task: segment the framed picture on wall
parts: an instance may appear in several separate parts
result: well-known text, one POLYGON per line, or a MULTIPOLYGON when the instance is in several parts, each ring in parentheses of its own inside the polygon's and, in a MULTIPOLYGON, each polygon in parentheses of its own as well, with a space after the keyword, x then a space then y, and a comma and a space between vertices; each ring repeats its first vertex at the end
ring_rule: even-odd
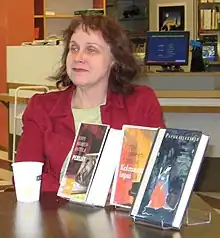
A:
POLYGON ((163 5, 158 5, 158 30, 161 31, 168 31, 175 30, 182 31, 186 30, 185 27, 185 5, 167 5, 169 6, 163 5))

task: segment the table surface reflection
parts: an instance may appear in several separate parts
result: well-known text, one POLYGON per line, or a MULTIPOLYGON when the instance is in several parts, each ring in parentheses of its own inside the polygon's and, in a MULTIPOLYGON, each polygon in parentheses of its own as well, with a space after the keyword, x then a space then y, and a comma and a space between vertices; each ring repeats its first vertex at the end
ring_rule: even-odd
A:
POLYGON ((0 225, 1 237, 8 238, 160 238, 164 237, 169 238, 218 238, 220 231, 220 215, 213 210, 207 203, 197 196, 193 196, 190 206, 196 209, 201 209, 212 211, 212 220, 210 224, 206 224, 194 226, 189 226, 182 228, 180 232, 168 231, 164 231, 141 225, 134 224, 126 212, 120 211, 113 211, 109 209, 87 207, 70 203, 58 197, 53 193, 43 193, 39 202, 31 203, 20 203, 16 201, 15 194, 12 192, 0 193, 0 225))

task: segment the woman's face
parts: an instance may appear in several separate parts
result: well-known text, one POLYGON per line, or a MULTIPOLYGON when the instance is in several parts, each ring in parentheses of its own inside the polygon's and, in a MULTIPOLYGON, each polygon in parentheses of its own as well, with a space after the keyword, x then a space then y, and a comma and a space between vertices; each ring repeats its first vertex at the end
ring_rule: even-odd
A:
POLYGON ((69 51, 67 57, 66 63, 67 73, 72 82, 77 86, 84 87, 93 86, 97 84, 106 85, 108 84, 108 80, 111 67, 113 63, 113 59, 109 45, 105 41, 102 36, 101 32, 95 32, 89 29, 88 33, 83 30, 81 25, 72 36, 69 45, 69 51))

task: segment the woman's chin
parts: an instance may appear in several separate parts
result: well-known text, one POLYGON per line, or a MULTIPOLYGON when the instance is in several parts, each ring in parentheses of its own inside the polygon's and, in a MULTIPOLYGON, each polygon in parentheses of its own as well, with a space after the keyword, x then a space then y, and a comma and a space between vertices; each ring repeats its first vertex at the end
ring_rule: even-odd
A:
POLYGON ((74 85, 78 87, 83 87, 88 85, 89 84, 88 80, 84 79, 76 79, 78 80, 74 79, 73 82, 74 85))

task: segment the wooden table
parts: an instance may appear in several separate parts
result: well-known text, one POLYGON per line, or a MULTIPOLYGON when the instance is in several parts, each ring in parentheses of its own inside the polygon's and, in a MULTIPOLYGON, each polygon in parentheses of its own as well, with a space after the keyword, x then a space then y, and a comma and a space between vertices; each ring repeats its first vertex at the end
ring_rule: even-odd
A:
POLYGON ((220 193, 218 192, 201 192, 197 194, 207 203, 213 208, 218 210, 219 214, 220 212, 220 193))
POLYGON ((28 204, 16 202, 16 198, 13 192, 0 193, 0 225, 1 237, 8 238, 160 238, 164 237, 169 238, 218 238, 220 231, 220 215, 215 212, 211 207, 200 198, 196 196, 194 196, 191 203, 191 207, 212 211, 212 220, 210 224, 206 224, 188 227, 184 227, 180 232, 163 231, 151 228, 141 225, 134 225, 131 219, 126 212, 112 211, 109 209, 95 208, 85 207, 71 203, 56 197, 56 194, 52 193, 43 193, 39 202, 37 202, 28 204))

